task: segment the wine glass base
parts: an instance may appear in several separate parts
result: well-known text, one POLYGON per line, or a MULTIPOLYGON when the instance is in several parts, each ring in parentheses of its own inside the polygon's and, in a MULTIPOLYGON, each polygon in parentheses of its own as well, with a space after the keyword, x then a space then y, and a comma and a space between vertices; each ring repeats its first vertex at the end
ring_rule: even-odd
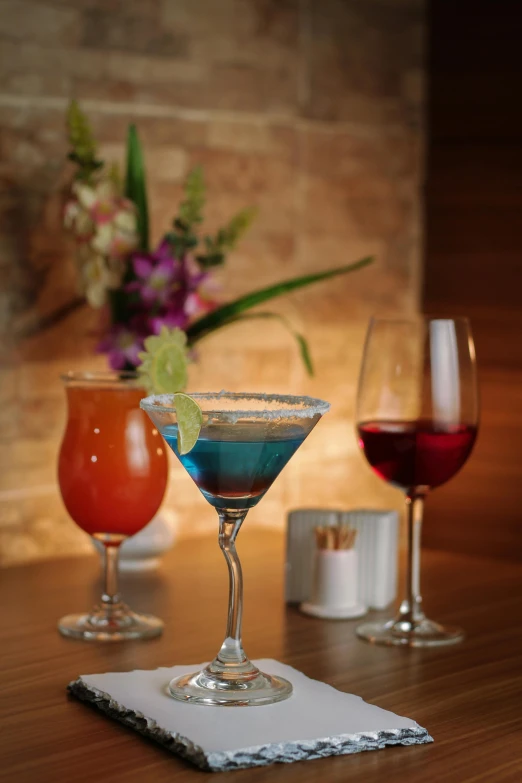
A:
POLYGON ((259 672, 248 678, 227 678, 225 674, 222 678, 211 674, 207 669, 196 673, 181 676, 172 680, 169 684, 168 689, 169 694, 177 700, 207 706, 257 706, 271 704, 290 698, 293 689, 291 683, 283 678, 269 675, 259 672))
POLYGON ((356 635, 361 639, 376 645, 391 646, 426 647, 434 647, 451 645, 461 642, 465 636, 464 631, 458 627, 448 626, 443 626, 426 618, 421 619, 413 623, 400 618, 382 622, 372 622, 364 623, 356 628, 356 635))
POLYGON ((135 613, 122 604, 118 609, 110 612, 103 608, 97 607, 89 614, 73 614, 63 617, 58 623, 58 630, 65 637, 87 641, 108 642, 115 642, 129 640, 151 639, 159 636, 163 633, 164 624, 160 619, 150 615, 135 613))

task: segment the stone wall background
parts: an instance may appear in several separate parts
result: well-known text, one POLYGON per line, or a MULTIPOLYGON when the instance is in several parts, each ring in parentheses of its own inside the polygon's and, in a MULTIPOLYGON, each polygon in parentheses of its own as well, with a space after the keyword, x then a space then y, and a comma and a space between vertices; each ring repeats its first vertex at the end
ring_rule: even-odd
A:
MULTIPOLYGON (((294 295, 273 305, 307 333, 316 366, 316 377, 307 379, 291 338, 274 325, 231 327, 206 339, 191 373, 191 390, 222 388, 307 393, 327 398, 334 406, 258 508, 251 512, 251 523, 282 527, 287 509, 307 505, 401 507, 401 497, 374 477, 357 450, 353 427, 355 389, 367 318, 374 312, 412 311, 418 307, 422 229, 420 202, 423 150, 423 0, 61 0, 1 0, 0 5, 1 66, 0 81, 0 557, 3 564, 90 550, 90 543, 65 514, 56 485, 55 463, 66 412, 58 374, 70 368, 103 368, 104 360, 94 354, 98 314, 82 307, 51 328, 43 329, 46 317, 76 296, 73 255, 61 227, 61 203, 68 176, 64 115, 69 98, 77 97, 89 114, 105 157, 122 160, 127 123, 136 121, 145 146, 154 239, 158 239, 174 215, 184 177, 195 163, 204 164, 208 186, 208 226, 215 226, 244 205, 258 205, 259 219, 220 275, 224 299, 286 277, 330 267, 373 253, 377 259, 373 267, 294 295), (34 331, 30 338, 17 338, 22 329, 34 331)), ((167 506, 177 517, 181 536, 213 530, 214 515, 179 466, 173 464, 167 506)))

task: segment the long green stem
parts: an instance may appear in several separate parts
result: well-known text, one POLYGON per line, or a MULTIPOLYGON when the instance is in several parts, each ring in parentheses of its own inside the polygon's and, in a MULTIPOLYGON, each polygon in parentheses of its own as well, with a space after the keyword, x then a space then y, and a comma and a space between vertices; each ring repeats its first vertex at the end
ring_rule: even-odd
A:
POLYGON ((215 309, 210 313, 194 322, 187 330, 188 344, 192 345, 206 335, 222 326, 232 318, 249 309, 269 300, 306 286, 363 268, 372 262, 373 258, 369 256, 350 264, 323 272, 294 278, 259 290, 246 295, 215 309))

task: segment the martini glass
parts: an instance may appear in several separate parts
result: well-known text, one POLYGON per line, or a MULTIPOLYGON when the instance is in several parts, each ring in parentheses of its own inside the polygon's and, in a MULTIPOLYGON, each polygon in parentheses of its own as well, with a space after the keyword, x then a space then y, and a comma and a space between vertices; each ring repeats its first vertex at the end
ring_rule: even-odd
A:
POLYGON ((269 704, 287 699, 292 694, 292 685, 285 679, 260 672, 246 656, 241 639, 243 589, 241 565, 235 548, 235 539, 249 509, 258 503, 322 416, 330 407, 327 402, 306 397, 254 394, 216 393, 192 395, 203 411, 203 425, 197 442, 188 454, 180 454, 177 443, 178 426, 172 395, 151 396, 141 401, 141 406, 148 414, 208 502, 217 509, 219 520, 219 545, 226 560, 229 572, 229 606, 225 639, 215 659, 201 671, 176 678, 169 683, 169 693, 177 700, 206 705, 249 706, 269 704))

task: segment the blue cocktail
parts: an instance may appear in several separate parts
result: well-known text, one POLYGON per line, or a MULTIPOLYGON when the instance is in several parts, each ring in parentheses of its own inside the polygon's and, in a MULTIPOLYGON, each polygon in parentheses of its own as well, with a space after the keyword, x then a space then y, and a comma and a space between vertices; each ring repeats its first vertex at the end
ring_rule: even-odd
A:
POLYGON ((208 502, 218 509, 249 509, 258 503, 306 437, 306 431, 298 426, 289 429, 283 434, 269 435, 263 422, 241 425, 211 424, 203 429, 195 446, 188 454, 180 454, 177 445, 178 427, 174 425, 165 427, 162 434, 208 502))
POLYGON ((245 655, 241 640, 242 594, 242 571, 235 547, 235 539, 248 510, 258 503, 328 408, 330 404, 313 398, 273 395, 220 393, 192 395, 202 409, 203 423, 197 442, 187 454, 181 454, 178 445, 178 427, 173 395, 159 395, 146 398, 141 404, 209 503, 216 508, 219 518, 219 543, 228 565, 230 579, 228 620, 225 640, 216 658, 200 672, 176 678, 169 685, 169 692, 176 699, 204 705, 250 706, 268 704, 288 698, 292 692, 292 685, 285 679, 260 672, 245 655))

